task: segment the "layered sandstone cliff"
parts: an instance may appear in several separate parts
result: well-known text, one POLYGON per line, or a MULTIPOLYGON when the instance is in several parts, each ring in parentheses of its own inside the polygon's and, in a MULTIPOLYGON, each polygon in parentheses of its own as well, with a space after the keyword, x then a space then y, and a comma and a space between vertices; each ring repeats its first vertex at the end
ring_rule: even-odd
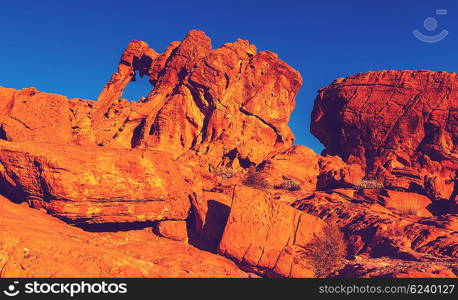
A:
POLYGON ((325 153, 342 157, 346 162, 358 164, 365 168, 369 177, 375 178, 390 187, 424 194, 435 200, 447 200, 453 206, 456 194, 454 190, 458 176, 458 78, 456 73, 421 71, 383 71, 365 73, 334 81, 330 86, 320 90, 313 109, 311 130, 326 147, 325 153))
POLYGON ((288 123, 302 80, 300 74, 269 51, 259 51, 247 41, 241 40, 212 49, 210 38, 200 31, 193 30, 180 42, 172 42, 163 53, 158 53, 143 41, 131 41, 122 55, 118 67, 96 101, 77 99, 41 92, 34 88, 17 90, 0 87, 0 195, 0 200, 6 208, 0 215, 0 276, 207 276, 230 277, 239 276, 308 277, 317 276, 316 266, 302 255, 318 239, 326 239, 326 227, 333 225, 343 233, 346 255, 330 276, 414 276, 424 274, 452 277, 458 275, 457 180, 457 78, 455 73, 416 71, 386 71, 361 74, 338 80, 318 92, 312 117, 311 131, 325 144, 326 150, 320 156, 304 146, 296 145, 288 123), (121 99, 124 89, 137 76, 148 76, 152 90, 137 102, 121 99), (55 259, 63 262, 61 271, 46 269, 44 265, 55 259), (71 271, 70 267, 81 259, 95 262, 71 271), (60 239, 55 241, 50 226, 58 228, 60 239), (22 215, 25 220, 20 233, 18 221, 22 215), (62 219, 65 223, 54 219, 46 214, 62 219))

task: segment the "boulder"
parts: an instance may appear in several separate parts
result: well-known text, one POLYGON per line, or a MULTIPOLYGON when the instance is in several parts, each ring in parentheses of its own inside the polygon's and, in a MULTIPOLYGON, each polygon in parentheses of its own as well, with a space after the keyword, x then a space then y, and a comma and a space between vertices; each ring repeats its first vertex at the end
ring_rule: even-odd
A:
POLYGON ((187 223, 186 221, 176 220, 169 220, 165 221, 159 221, 156 226, 155 230, 160 236, 174 240, 179 241, 187 241, 188 239, 187 223))
POLYGON ((297 145, 283 151, 275 152, 263 162, 262 162, 258 168, 261 175, 267 178, 269 185, 275 189, 292 191, 296 190, 315 191, 317 183, 317 178, 319 174, 319 167, 318 162, 320 157, 311 150, 304 146, 297 145))
POLYGON ((209 191, 203 191, 199 193, 195 193, 192 197, 192 217, 194 228, 198 243, 204 248, 211 250, 215 250, 219 244, 222 236, 225 229, 232 202, 233 187, 228 189, 209 191))
POLYGON ((274 276, 291 277, 314 277, 315 273, 314 267, 309 263, 301 259, 299 250, 313 240, 315 236, 321 235, 325 223, 316 217, 302 213, 285 204, 272 201, 267 194, 246 186, 237 186, 234 191, 233 201, 227 223, 219 247, 218 252, 233 259, 240 264, 263 271, 267 274, 274 274, 274 276))
POLYGON ((0 139, 15 142, 21 142, 30 141, 48 143, 54 143, 67 144, 71 142, 72 138, 72 134, 69 105, 66 97, 59 95, 40 92, 34 88, 20 90, 6 89, 0 86, 0 139))
POLYGON ((187 220, 190 207, 189 195, 193 192, 180 171, 181 167, 164 152, 146 150, 114 149, 89 146, 84 147, 80 146, 53 145, 38 143, 13 143, 0 141, 0 183, 16 201, 28 201, 32 207, 45 209, 51 214, 68 220, 75 223, 109 223, 154 221, 171 219, 176 220, 187 220))
POLYGON ((443 198, 449 200, 453 187, 451 182, 457 178, 458 164, 458 78, 456 73, 421 71, 380 71, 359 74, 335 80, 331 85, 320 90, 314 104, 312 115, 311 131, 325 146, 324 154, 339 155, 346 163, 355 163, 361 165, 368 175, 386 178, 389 185, 394 188, 400 188, 407 191, 426 194, 433 199, 443 198))
POLYGON ((249 277, 254 276, 240 270, 231 260, 218 255, 197 249, 185 243, 157 237, 147 228, 127 231, 109 232, 88 232, 57 219, 41 211, 17 204, 0 196, 0 262, 0 277, 5 278, 58 278, 77 277, 112 278, 167 277, 249 277))
POLYGON ((324 190, 336 188, 341 188, 352 187, 354 186, 359 187, 364 184, 365 181, 363 180, 365 173, 361 166, 357 164, 348 164, 343 161, 340 157, 336 156, 321 156, 318 161, 319 171, 317 178, 316 189, 319 190, 324 190))

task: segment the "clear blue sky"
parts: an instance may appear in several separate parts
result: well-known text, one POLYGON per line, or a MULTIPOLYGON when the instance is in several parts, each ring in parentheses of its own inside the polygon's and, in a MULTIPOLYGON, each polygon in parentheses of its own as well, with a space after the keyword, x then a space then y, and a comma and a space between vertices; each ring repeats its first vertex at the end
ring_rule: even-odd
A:
MULTIPOLYGON (((457 46, 458 26, 458 1, 421 1, 417 0, 353 1, 324 0, 320 1, 266 1, 152 1, 136 0, 132 1, 100 0, 57 1, 43 0, 36 1, 0 0, 0 85, 15 88, 35 87, 42 91, 89 99, 96 99, 100 91, 115 69, 122 51, 131 39, 142 39, 160 53, 172 40, 181 40, 189 29, 202 29, 212 38, 214 47, 240 38, 247 39, 261 50, 270 50, 279 54, 280 58, 300 71, 304 80, 290 124, 296 137, 296 143, 306 145, 318 152, 323 148, 309 132, 310 114, 317 89, 329 84, 335 78, 372 70, 395 69, 425 69, 458 72, 457 46), (429 35, 437 34, 444 29, 449 30, 449 36, 439 43, 429 44, 421 42, 411 34, 416 28, 429 35), (424 20, 428 17, 435 17, 439 22, 436 30, 428 31, 424 28, 424 20), (436 15, 436 9, 448 9, 448 15, 436 15)), ((131 83, 123 97, 133 100, 147 94, 150 88, 146 79, 131 83)))

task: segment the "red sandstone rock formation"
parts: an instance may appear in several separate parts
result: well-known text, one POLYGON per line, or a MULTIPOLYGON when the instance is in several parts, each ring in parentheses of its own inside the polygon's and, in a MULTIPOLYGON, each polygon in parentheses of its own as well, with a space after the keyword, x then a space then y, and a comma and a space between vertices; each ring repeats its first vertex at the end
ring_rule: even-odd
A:
POLYGON ((448 256, 456 259, 458 255, 457 231, 458 219, 455 215, 431 216, 425 208, 426 203, 421 203, 421 195, 406 193, 397 195, 397 198, 387 198, 393 191, 389 191, 372 189, 356 191, 352 189, 338 189, 325 192, 317 192, 306 198, 295 201, 292 206, 302 211, 319 217, 328 222, 334 222, 338 224, 346 235, 349 242, 349 255, 361 255, 369 257, 386 257, 408 259, 418 259, 439 256, 448 256))
POLYGON ((122 55, 118 68, 102 91, 97 102, 44 93, 32 88, 19 91, 0 87, 0 193, 10 200, 0 197, 0 276, 104 276, 241 277, 249 275, 221 255, 234 260, 239 267, 264 276, 307 277, 316 275, 315 266, 299 254, 316 238, 326 239, 323 229, 326 224, 337 225, 344 234, 348 255, 340 261, 345 265, 328 276, 365 277, 383 276, 396 277, 434 276, 453 277, 458 273, 457 214, 458 210, 457 101, 456 74, 440 72, 383 71, 357 75, 337 80, 318 94, 312 117, 312 131, 326 146, 323 157, 303 146, 293 145, 294 137, 287 124, 302 80, 298 73, 269 51, 258 52, 248 41, 239 40, 212 50, 211 41, 203 32, 193 30, 180 42, 173 42, 159 55, 143 41, 132 41, 122 55), (148 76, 152 86, 150 93, 135 103, 120 98, 125 88, 137 75, 148 76), (84 231, 47 216, 43 212, 80 226, 84 231), (10 202, 26 203, 37 211, 10 202), (46 269, 51 260, 56 268, 46 269))
POLYGON ((287 124, 294 105, 294 98, 302 83, 299 73, 278 59, 277 55, 268 51, 257 52, 254 46, 243 40, 225 44, 220 49, 212 49, 210 38, 200 31, 190 31, 182 42, 174 42, 159 56, 144 43, 137 41, 131 42, 122 57, 118 69, 99 97, 97 105, 90 105, 84 101, 72 104, 74 115, 78 115, 78 140, 90 141, 108 146, 151 148, 172 152, 176 157, 189 151, 201 157, 206 165, 235 164, 259 163, 273 150, 284 148, 292 145, 294 137, 287 124), (148 75, 150 81, 154 86, 148 96, 135 105, 118 102, 123 90, 131 80, 137 69, 141 76, 148 75), (82 115, 79 110, 86 110, 82 115))
POLYGON ((72 138, 69 105, 66 97, 59 95, 40 92, 34 88, 30 88, 19 91, 0 87, 0 138, 13 142, 21 142, 30 141, 48 143, 70 144, 72 138))
POLYGON ((363 73, 334 81, 329 87, 320 90, 313 109, 311 131, 326 146, 325 154, 340 155, 346 162, 359 164, 366 168, 367 174, 384 181, 387 186, 426 194, 434 200, 451 199, 454 182, 457 178, 458 162, 458 78, 455 73, 420 71, 384 71, 363 73))
POLYGON ((0 277, 116 277, 244 277, 253 276, 240 270, 232 261, 211 253, 199 250, 182 242, 178 242, 160 238, 152 234, 150 228, 116 232, 87 232, 67 224, 48 215, 43 211, 35 210, 12 202, 0 196, 0 258, 0 277))
POLYGON ((219 245, 219 253, 232 258, 238 262, 260 271, 267 270, 272 273, 286 277, 314 277, 314 268, 309 264, 303 263, 299 257, 298 250, 312 240, 315 235, 321 235, 324 222, 319 219, 308 214, 304 214, 283 203, 272 201, 267 193, 248 187, 239 186, 235 188, 230 212, 222 239, 219 245))
POLYGON ((168 219, 183 220, 187 218, 190 205, 188 196, 192 191, 183 174, 190 173, 169 158, 167 153, 148 150, 113 149, 90 146, 85 147, 62 145, 49 146, 41 143, 11 143, 0 141, 0 175, 4 180, 0 185, 5 193, 18 202, 27 201, 32 207, 45 209, 53 215, 70 220, 76 223, 107 223, 156 221, 168 219), (169 186, 176 186, 172 190, 169 186))

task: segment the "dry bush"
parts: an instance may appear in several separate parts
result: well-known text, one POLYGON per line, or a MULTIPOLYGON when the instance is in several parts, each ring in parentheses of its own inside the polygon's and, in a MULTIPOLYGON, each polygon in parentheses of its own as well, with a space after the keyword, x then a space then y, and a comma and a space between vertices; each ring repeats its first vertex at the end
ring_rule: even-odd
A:
POLYGON ((270 186, 265 177, 265 176, 257 171, 255 166, 250 166, 246 175, 246 177, 243 183, 244 185, 252 187, 258 189, 269 189, 270 186))
POLYGON ((401 216, 416 216, 418 211, 413 208, 407 208, 403 210, 400 210, 399 212, 401 216))
POLYGON ((417 212, 422 209, 417 199, 405 199, 407 200, 403 201, 396 205, 396 209, 402 217, 403 216, 415 216, 419 213, 417 212))
POLYGON ((292 191, 296 191, 301 189, 300 186, 301 185, 292 179, 287 178, 283 178, 283 183, 277 186, 274 188, 281 189, 292 191))
POLYGON ((343 234, 335 224, 327 224, 323 229, 322 235, 315 235, 311 242, 310 242, 299 250, 299 256, 304 263, 308 263, 312 265, 314 269, 315 277, 320 278, 328 277, 332 272, 341 267, 344 261, 346 254, 346 249, 347 249, 343 234))
POLYGON ((211 169, 211 171, 214 175, 224 179, 228 179, 233 177, 236 173, 237 171, 229 167, 225 166, 218 166, 218 167, 211 169))
POLYGON ((354 185, 356 189, 384 189, 385 187, 383 181, 379 180, 381 179, 371 178, 364 178, 366 179, 362 179, 361 181, 354 185))

